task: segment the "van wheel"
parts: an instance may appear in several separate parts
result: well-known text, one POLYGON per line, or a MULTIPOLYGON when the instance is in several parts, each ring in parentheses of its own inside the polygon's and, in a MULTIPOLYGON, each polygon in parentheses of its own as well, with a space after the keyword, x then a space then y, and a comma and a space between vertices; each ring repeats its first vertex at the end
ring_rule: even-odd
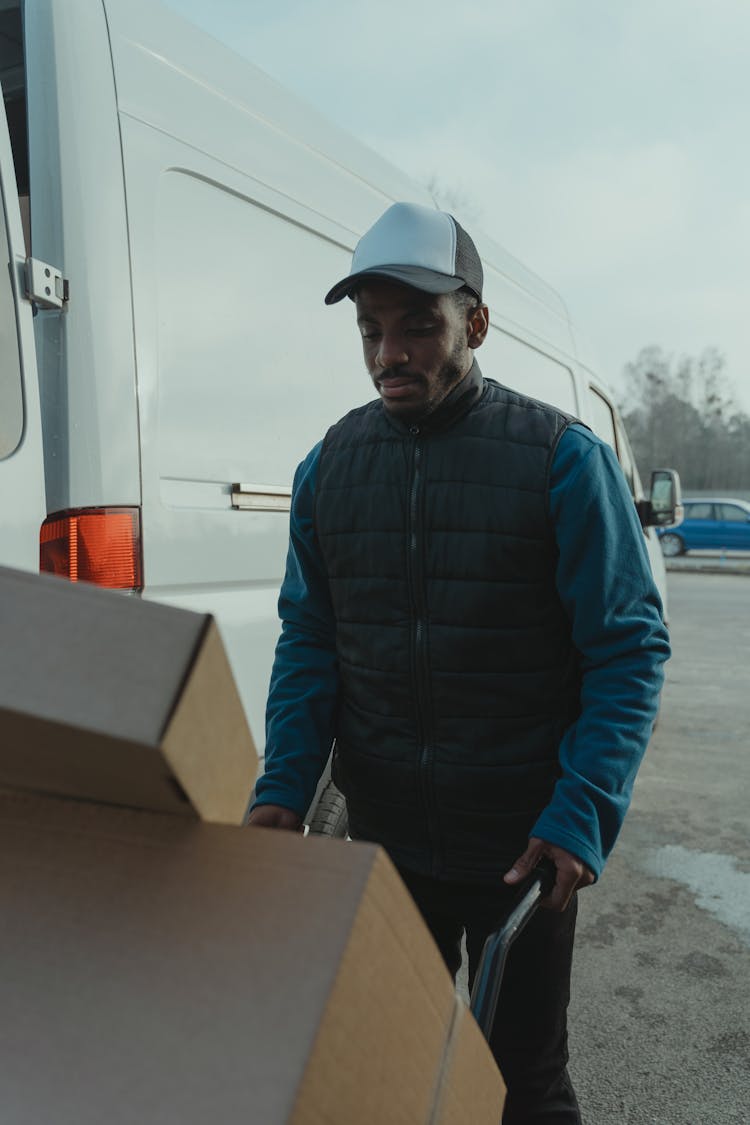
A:
POLYGON ((660 541, 662 552, 665 557, 677 557, 685 552, 684 542, 679 535, 672 533, 666 533, 660 537, 660 541))
POLYGON ((344 796, 337 788, 332 780, 325 787, 317 804, 309 823, 309 833, 343 838, 348 835, 348 813, 344 796))

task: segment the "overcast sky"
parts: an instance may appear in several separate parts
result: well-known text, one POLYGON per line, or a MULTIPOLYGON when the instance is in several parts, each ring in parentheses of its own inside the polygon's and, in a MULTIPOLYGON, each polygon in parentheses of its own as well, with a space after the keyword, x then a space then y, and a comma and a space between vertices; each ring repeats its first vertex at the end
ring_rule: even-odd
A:
POLYGON ((171 5, 205 27, 423 183, 433 178, 460 201, 455 210, 469 228, 479 225, 558 290, 599 354, 603 374, 617 387, 623 365, 645 345, 656 344, 677 355, 696 354, 709 345, 722 350, 742 408, 750 411, 750 135, 750 1, 742 0, 460 0, 224 0, 169 0, 171 5))

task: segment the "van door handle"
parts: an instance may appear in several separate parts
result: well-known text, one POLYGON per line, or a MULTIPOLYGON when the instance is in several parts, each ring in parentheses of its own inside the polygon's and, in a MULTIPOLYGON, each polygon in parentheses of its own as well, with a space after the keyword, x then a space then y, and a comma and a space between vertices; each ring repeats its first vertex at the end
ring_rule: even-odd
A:
POLYGON ((291 504, 291 487, 259 485, 244 483, 232 483, 231 488, 231 503, 233 508, 240 510, 271 511, 289 512, 291 504))

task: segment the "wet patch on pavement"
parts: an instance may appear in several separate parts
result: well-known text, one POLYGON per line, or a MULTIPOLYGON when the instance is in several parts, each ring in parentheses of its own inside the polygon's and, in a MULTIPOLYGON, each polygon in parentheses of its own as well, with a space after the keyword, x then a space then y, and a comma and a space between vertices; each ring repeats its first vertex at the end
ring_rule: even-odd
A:
POLYGON ((746 943, 750 945, 750 874, 740 870, 737 860, 730 855, 692 851, 680 845, 666 845, 644 857, 644 867, 650 874, 677 882, 688 888, 695 897, 696 905, 715 916, 719 921, 732 928, 746 943))

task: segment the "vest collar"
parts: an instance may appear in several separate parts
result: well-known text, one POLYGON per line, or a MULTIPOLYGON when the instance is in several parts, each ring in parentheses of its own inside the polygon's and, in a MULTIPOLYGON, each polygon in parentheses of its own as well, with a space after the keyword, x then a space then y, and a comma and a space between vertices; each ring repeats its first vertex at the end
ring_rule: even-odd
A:
POLYGON ((436 409, 424 417, 407 422, 392 415, 382 407, 385 416, 390 424, 401 433, 409 433, 415 425, 421 433, 433 433, 445 430, 466 414, 482 395, 486 385, 477 361, 474 359, 471 367, 464 377, 440 403, 436 409))

